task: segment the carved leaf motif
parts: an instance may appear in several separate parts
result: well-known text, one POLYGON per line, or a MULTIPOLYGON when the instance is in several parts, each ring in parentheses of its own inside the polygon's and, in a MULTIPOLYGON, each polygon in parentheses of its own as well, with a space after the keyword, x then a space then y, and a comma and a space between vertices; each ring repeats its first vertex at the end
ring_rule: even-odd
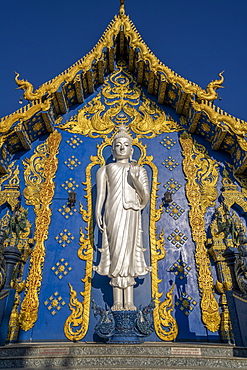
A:
MULTIPOLYGON (((192 238, 196 245, 195 256, 196 264, 198 272, 198 282, 201 295, 201 304, 202 320, 208 329, 213 332, 218 331, 220 324, 220 317, 218 304, 214 295, 213 286, 213 279, 210 267, 210 262, 205 245, 206 237, 204 216, 205 208, 208 204, 208 200, 206 200, 204 206, 201 206, 201 193, 198 178, 198 170, 201 164, 201 153, 196 151, 196 150, 191 137, 181 135, 180 141, 183 151, 184 160, 183 161, 183 169, 187 180, 186 189, 186 195, 190 206, 189 217, 192 233, 192 238)), ((200 179, 203 179, 205 168, 203 174, 200 179)))
POLYGON ((21 308, 20 317, 21 328, 24 330, 30 330, 36 321, 38 316, 39 298, 39 291, 42 281, 42 272, 45 255, 45 247, 44 242, 47 239, 51 216, 50 204, 54 195, 54 191, 55 185, 53 180, 56 172, 58 163, 57 156, 59 146, 61 139, 61 135, 55 130, 48 138, 44 146, 41 146, 41 152, 46 155, 41 156, 44 161, 41 167, 39 153, 34 154, 33 159, 38 158, 37 171, 36 171, 32 161, 28 162, 25 162, 26 168, 26 181, 33 186, 33 183, 37 185, 39 180, 42 180, 40 191, 39 205, 31 198, 27 198, 27 202, 31 201, 36 211, 35 228, 34 239, 35 243, 30 260, 30 269, 26 285, 25 297, 24 297, 21 308), (42 167, 43 178, 38 172, 42 167), (30 167, 28 170, 28 163, 30 167))

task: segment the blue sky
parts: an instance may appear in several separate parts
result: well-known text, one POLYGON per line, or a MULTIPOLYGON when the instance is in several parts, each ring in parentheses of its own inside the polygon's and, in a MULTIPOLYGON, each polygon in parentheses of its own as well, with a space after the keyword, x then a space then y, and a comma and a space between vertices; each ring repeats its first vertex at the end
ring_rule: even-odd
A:
MULTIPOLYGON (((247 105, 245 101, 247 78, 246 62, 247 58, 247 0, 126 0, 125 4, 126 12, 135 24, 143 39, 158 58, 177 73, 205 88, 210 81, 217 78, 218 73, 225 69, 225 88, 219 90, 220 99, 214 102, 230 114, 247 121, 247 105)), ((22 94, 22 90, 15 90, 14 71, 18 71, 22 78, 29 80, 36 88, 57 75, 86 54, 95 45, 107 26, 119 9, 119 0, 97 0, 91 1, 73 0, 0 0, 0 10, 1 18, 0 27, 1 45, 0 68, 0 118, 20 108, 19 99, 22 94)))

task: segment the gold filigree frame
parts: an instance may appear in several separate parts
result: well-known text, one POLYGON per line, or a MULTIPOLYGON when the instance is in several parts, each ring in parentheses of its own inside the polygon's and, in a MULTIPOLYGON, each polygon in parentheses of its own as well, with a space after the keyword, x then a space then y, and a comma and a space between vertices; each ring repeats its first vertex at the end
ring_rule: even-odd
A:
MULTIPOLYGON (((86 185, 87 211, 81 205, 80 210, 83 219, 87 224, 87 233, 86 238, 81 228, 80 233, 80 247, 78 251, 78 256, 86 262, 85 275, 82 280, 84 284, 84 292, 79 293, 83 296, 83 303, 76 298, 76 293, 70 283, 70 292, 71 296, 69 305, 71 312, 64 325, 64 332, 66 337, 70 340, 80 340, 85 336, 88 329, 90 311, 91 293, 92 266, 93 262, 93 221, 92 196, 91 191, 92 187, 91 174, 92 167, 98 165, 102 166, 106 163, 103 155, 103 151, 107 146, 111 146, 114 138, 114 134, 109 138, 105 138, 102 144, 98 146, 97 156, 90 156, 91 163, 86 167, 86 182, 82 184, 86 185)), ((150 203, 150 222, 149 226, 150 242, 151 262, 152 270, 151 274, 152 280, 152 295, 155 299, 154 318, 154 324, 156 332, 160 339, 167 341, 173 340, 177 337, 178 331, 176 320, 172 317, 171 313, 173 309, 172 295, 173 287, 167 294, 167 298, 163 303, 160 299, 162 295, 159 291, 159 284, 163 280, 158 278, 158 261, 165 257, 163 230, 159 236, 156 235, 156 224, 159 220, 162 212, 162 205, 156 210, 156 203, 158 183, 158 169, 152 161, 154 157, 146 155, 146 146, 141 143, 138 138, 134 138, 132 145, 138 147, 141 154, 138 163, 140 166, 146 165, 150 167, 152 171, 152 181, 150 203)))

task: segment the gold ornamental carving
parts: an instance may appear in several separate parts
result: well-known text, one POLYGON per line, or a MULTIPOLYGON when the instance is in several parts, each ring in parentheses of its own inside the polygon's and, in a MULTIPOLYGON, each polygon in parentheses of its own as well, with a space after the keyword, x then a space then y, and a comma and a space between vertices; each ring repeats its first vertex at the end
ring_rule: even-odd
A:
POLYGON ((105 137, 115 129, 114 121, 120 120, 123 124, 124 118, 118 118, 120 112, 129 118, 129 128, 140 137, 152 138, 164 132, 176 132, 181 130, 181 126, 168 115, 153 102, 145 96, 145 95, 137 85, 132 76, 127 71, 123 62, 118 63, 117 69, 105 82, 100 93, 87 104, 74 116, 64 123, 61 123, 58 127, 63 130, 69 131, 70 133, 79 134, 95 138, 100 137, 105 137))
POLYGON ((42 85, 35 91, 33 85, 25 79, 19 79, 20 74, 16 73, 15 81, 19 88, 24 89, 24 99, 31 101, 35 101, 33 105, 29 104, 21 110, 15 112, 11 115, 6 117, 1 123, 0 133, 6 133, 16 121, 20 120, 22 121, 27 120, 39 111, 46 111, 50 108, 52 96, 59 88, 61 84, 72 82, 78 73, 82 71, 83 74, 90 70, 94 61, 98 61, 102 59, 102 52, 104 48, 111 49, 123 23, 121 18, 116 16, 114 20, 109 25, 99 41, 92 50, 92 51, 64 72, 57 76, 53 79, 42 85), (46 95, 47 98, 44 102, 42 98, 46 95))
POLYGON ((33 206, 36 216, 41 207, 41 188, 44 181, 45 181, 44 164, 47 159, 49 155, 49 151, 48 140, 38 146, 35 150, 33 156, 22 161, 24 169, 24 178, 26 187, 25 187, 23 192, 27 205, 33 206))
MULTIPOLYGON (((155 78, 178 87, 189 96, 189 103, 201 105, 196 103, 194 97, 198 97, 202 101, 213 101, 218 97, 216 90, 222 86, 224 79, 223 72, 219 73, 219 79, 214 80, 208 84, 205 90, 186 79, 180 76, 165 65, 155 56, 147 46, 133 24, 129 17, 125 15, 123 3, 120 8, 120 12, 109 25, 97 44, 88 54, 62 73, 51 80, 42 85, 35 92, 33 85, 29 82, 23 79, 19 79, 20 75, 16 73, 15 80, 19 88, 24 89, 24 98, 35 104, 29 104, 9 116, 4 117, 1 122, 0 133, 7 133, 13 124, 18 120, 23 121, 27 120, 39 111, 46 111, 50 108, 52 96, 59 88, 63 84, 65 85, 75 81, 81 73, 83 77, 92 67, 93 63, 96 64, 106 58, 103 52, 104 48, 108 50, 112 57, 116 56, 114 48, 116 39, 120 32, 129 42, 129 55, 138 50, 138 60, 146 64, 155 78)), ((223 122, 229 122, 230 126, 240 125, 236 119, 223 115, 223 122)), ((220 115, 212 108, 212 113, 216 116, 220 123, 220 115)), ((202 104, 200 110, 205 108, 202 104)), ((245 145, 243 140, 242 145, 245 145)))
POLYGON ((235 134, 238 142, 241 148, 246 151, 247 149, 247 144, 245 138, 245 137, 247 133, 246 125, 244 125, 238 120, 230 116, 227 116, 223 114, 221 114, 215 111, 214 108, 203 102, 200 102, 192 101, 192 107, 196 110, 194 111, 203 112, 207 115, 209 119, 215 126, 220 128, 221 126, 224 130, 228 130, 230 134, 234 135, 235 134), (228 127, 222 127, 222 123, 228 127))
POLYGON ((200 175, 201 185, 198 184, 198 170, 200 170, 203 160, 203 154, 195 150, 192 139, 189 135, 181 135, 180 141, 182 148, 184 158, 183 163, 183 169, 187 181, 186 186, 186 194, 190 208, 189 213, 189 219, 192 231, 192 238, 196 245, 195 254, 195 258, 198 275, 198 282, 201 299, 201 304, 202 320, 205 325, 210 331, 214 332, 218 330, 220 325, 220 318, 219 307, 214 294, 213 279, 210 268, 210 262, 207 250, 205 246, 206 238, 204 215, 207 207, 212 206, 216 193, 211 199, 210 189, 215 188, 216 178, 215 176, 212 185, 207 184, 207 171, 209 176, 215 165, 215 161, 211 160, 208 170, 203 174, 204 178, 200 175), (205 203, 205 196, 202 197, 201 188, 206 179, 206 186, 210 185, 207 190, 206 193, 210 195, 208 202, 205 203), (200 201, 204 198, 203 202, 200 201))
MULTIPOLYGON (((21 328, 26 331, 32 328, 36 321, 38 316, 39 299, 38 297, 42 280, 42 272, 45 256, 45 241, 48 237, 48 233, 51 217, 51 211, 50 207, 54 194, 55 185, 53 180, 56 174, 58 162, 57 155, 61 139, 61 135, 55 130, 48 138, 46 142, 47 146, 47 155, 42 164, 40 162, 40 168, 43 167, 43 181, 40 187, 39 207, 35 202, 33 203, 36 216, 35 222, 34 243, 35 243, 30 260, 30 269, 26 284, 25 296, 22 303, 20 315, 20 320, 21 328)), ((32 196, 26 199, 31 204, 32 196)), ((34 156, 33 160, 35 160, 37 153, 34 156)))
POLYGON ((4 142, 4 140, 8 139, 8 135, 6 135, 11 128, 13 124, 19 120, 19 121, 23 122, 27 120, 40 111, 46 111, 50 109, 51 103, 51 99, 48 99, 44 101, 41 100, 43 99, 39 99, 32 104, 27 104, 29 105, 25 106, 18 111, 8 116, 4 119, 2 119, 0 127, 0 133, 5 136, 0 141, 0 145, 1 147, 4 142))
MULTIPOLYGON (((105 160, 103 156, 104 147, 111 146, 114 136, 110 138, 106 137, 102 144, 98 146, 97 156, 90 156, 91 162, 86 169, 86 180, 84 184, 86 187, 87 210, 80 206, 80 211, 83 219, 87 224, 86 228, 87 232, 86 237, 81 228, 80 233, 80 247, 78 251, 79 258, 86 262, 85 275, 82 281, 84 284, 84 291, 80 293, 83 297, 83 302, 79 301, 76 293, 71 284, 69 284, 70 288, 70 301, 69 305, 71 312, 64 325, 64 333, 69 340, 81 340, 85 335, 88 329, 91 297, 91 287, 93 256, 93 223, 92 190, 91 171, 93 166, 97 165, 101 166, 105 164, 105 160)), ((156 224, 159 220, 162 212, 162 205, 156 210, 156 203, 158 183, 158 170, 152 161, 154 157, 146 155, 146 146, 141 143, 136 136, 133 140, 132 146, 136 146, 140 149, 141 155, 138 161, 138 165, 146 165, 150 167, 152 171, 152 188, 150 200, 150 222, 149 226, 150 240, 151 262, 152 270, 151 274, 152 278, 152 296, 155 300, 154 317, 154 324, 156 332, 160 339, 167 341, 173 340, 177 337, 178 331, 178 327, 176 322, 171 313, 174 309, 173 305, 172 288, 167 294, 167 298, 164 302, 160 299, 162 295, 159 291, 159 285, 162 281, 158 276, 158 261, 165 257, 163 230, 158 237, 156 234, 156 224)))

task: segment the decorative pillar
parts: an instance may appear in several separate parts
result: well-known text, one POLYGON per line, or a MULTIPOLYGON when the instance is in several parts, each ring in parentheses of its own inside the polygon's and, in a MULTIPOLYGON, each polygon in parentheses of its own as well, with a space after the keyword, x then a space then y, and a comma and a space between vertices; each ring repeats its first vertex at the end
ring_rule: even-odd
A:
POLYGON ((228 248, 224 251, 223 256, 226 261, 231 273, 232 282, 232 286, 233 290, 237 290, 238 291, 239 289, 234 269, 235 262, 239 255, 239 252, 237 248, 228 248))
POLYGON ((13 274, 13 271, 16 264, 20 259, 21 253, 15 245, 9 245, 5 250, 3 254, 4 254, 4 256, 6 264, 6 277, 5 284, 3 289, 11 289, 11 285, 10 285, 13 274))

